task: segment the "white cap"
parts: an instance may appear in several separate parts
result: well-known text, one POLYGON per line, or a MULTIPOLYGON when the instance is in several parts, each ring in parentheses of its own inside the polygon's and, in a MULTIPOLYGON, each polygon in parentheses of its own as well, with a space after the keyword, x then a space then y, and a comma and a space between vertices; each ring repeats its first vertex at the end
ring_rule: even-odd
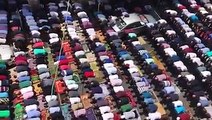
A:
POLYGON ((179 3, 178 5, 177 3, 177 7, 181 6, 183 5, 179 3))
POLYGON ((180 120, 180 117, 177 117, 176 120, 180 120))
POLYGON ((27 118, 27 114, 23 114, 25 115, 22 117, 27 118))
POLYGON ((55 64, 53 65, 58 65, 59 63, 59 61, 57 61, 53 63, 55 64))
POLYGON ((201 105, 201 103, 197 103, 197 106, 200 107, 201 105))

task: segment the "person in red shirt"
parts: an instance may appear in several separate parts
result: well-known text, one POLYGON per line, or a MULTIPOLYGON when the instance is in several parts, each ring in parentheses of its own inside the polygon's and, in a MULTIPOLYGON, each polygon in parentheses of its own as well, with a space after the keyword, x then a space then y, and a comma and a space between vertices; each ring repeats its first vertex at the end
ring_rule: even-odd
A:
POLYGON ((90 77, 94 77, 95 76, 93 71, 86 71, 85 73, 84 71, 84 75, 86 78, 90 77))
POLYGON ((178 116, 180 117, 177 117, 177 120, 190 120, 190 115, 187 113, 182 113, 182 114, 178 116))

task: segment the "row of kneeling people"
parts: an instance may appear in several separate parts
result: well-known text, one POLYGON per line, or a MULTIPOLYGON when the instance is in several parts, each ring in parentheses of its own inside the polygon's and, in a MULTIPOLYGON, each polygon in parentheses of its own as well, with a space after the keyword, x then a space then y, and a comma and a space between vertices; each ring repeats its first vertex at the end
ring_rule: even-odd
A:
MULTIPOLYGON (((56 66, 58 66, 59 72, 60 70, 60 75, 62 79, 57 80, 55 83, 56 92, 59 94, 68 94, 67 98, 68 97, 71 109, 71 112, 68 108, 67 112, 70 116, 69 119, 71 116, 69 112, 73 113, 72 118, 78 118, 82 116, 86 115, 87 112, 83 103, 82 102, 82 97, 87 98, 87 93, 85 96, 80 94, 78 89, 79 87, 80 80, 78 74, 73 71, 78 68, 74 65, 76 61, 75 57, 74 59, 73 49, 71 49, 71 47, 70 43, 67 38, 66 39, 65 36, 67 35, 62 32, 67 31, 67 28, 68 24, 72 24, 73 20, 73 19, 70 12, 65 9, 67 9, 67 5, 62 2, 58 4, 51 2, 53 3, 48 3, 50 17, 57 19, 56 21, 55 19, 55 24, 60 24, 59 30, 55 30, 50 33, 49 34, 49 42, 51 46, 51 51, 53 55, 53 61, 56 66), (65 22, 66 24, 61 25, 59 21, 63 21, 61 23, 65 22), (65 38, 65 40, 64 42, 64 38, 65 38), (61 37, 62 39, 59 38, 61 37)), ((89 98, 88 101, 89 106, 91 105, 89 101, 89 98)), ((62 113, 65 115, 67 113, 62 113)), ((67 116, 63 116, 67 118, 68 120, 67 116)), ((86 117, 82 119, 86 119, 86 117)))
MULTIPOLYGON (((109 68, 112 61, 111 60, 108 56, 108 54, 105 47, 102 43, 96 41, 93 46, 92 49, 95 53, 94 56, 94 58, 96 53, 97 58, 96 56, 95 61, 91 61, 90 64, 91 67, 93 71, 99 70, 104 71, 107 73, 103 75, 106 77, 107 77, 118 70, 109 68), (97 67, 97 65, 99 62, 101 65, 102 63, 104 68, 97 67), (98 63, 97 62, 98 61, 99 61, 98 63), (96 67, 94 67, 95 65, 96 67), (100 61, 99 60, 100 58, 100 61)), ((92 81, 92 79, 89 81, 88 82, 94 83, 96 84, 91 84, 91 87, 89 84, 89 88, 94 96, 95 100, 98 105, 99 101, 100 100, 106 101, 103 99, 107 99, 110 95, 108 94, 111 94, 108 89, 108 85, 104 84, 106 83, 101 83, 101 81, 99 81, 97 82, 94 78, 92 81)), ((80 20, 80 24, 85 31, 86 35, 90 38, 89 39, 93 40, 96 34, 92 24, 89 20, 87 13, 82 10, 76 14, 78 16, 80 20)), ((106 105, 101 105, 99 108, 99 113, 102 117, 104 120, 117 118, 117 114, 113 113, 111 108, 112 106, 108 104, 106 105)), ((114 90, 116 92, 120 91, 120 89, 119 87, 115 87, 114 90)), ((90 55, 88 59, 90 59, 91 58, 90 55)), ((96 73, 95 75, 99 74, 96 72, 95 72, 96 73)), ((117 84, 119 83, 117 82, 116 82, 117 84)), ((107 102, 109 101, 107 100, 106 100, 107 102)), ((105 82, 107 81, 102 81, 105 82)), ((112 102, 111 100, 110 102, 112 102)))
MULTIPOLYGON (((115 54, 117 54, 118 62, 124 69, 125 72, 123 73, 126 74, 128 76, 127 79, 131 79, 135 81, 129 81, 133 83, 131 84, 136 84, 137 89, 140 94, 141 97, 142 95, 142 94, 146 92, 149 93, 149 87, 150 87, 148 82, 143 76, 139 69, 134 63, 132 57, 128 51, 125 49, 121 39, 119 38, 117 33, 116 33, 112 30, 107 30, 108 38, 110 39, 110 43, 112 48, 113 49, 115 54)), ((152 103, 153 101, 149 103, 147 101, 147 106, 149 106, 149 110, 148 107, 146 107, 148 110, 149 115, 148 113, 149 118, 147 119, 154 119, 161 118, 161 114, 157 112, 157 106, 153 103, 152 103), (155 116, 152 115, 154 114, 155 116)), ((151 95, 146 98, 146 99, 150 99, 152 98, 151 95)), ((133 105, 133 101, 131 102, 133 105)), ((133 98, 131 99, 133 100, 133 98)))
MULTIPOLYGON (((194 92, 194 91, 198 92, 198 90, 203 90, 200 86, 192 86, 192 85, 190 86, 190 82, 193 83, 197 83, 198 85, 199 81, 195 80, 195 77, 189 73, 188 74, 186 77, 188 78, 184 79, 186 81, 182 81, 182 80, 178 82, 183 82, 187 83, 183 85, 187 85, 191 87, 190 88, 189 90, 188 88, 188 93, 191 94, 195 93, 194 92), (196 89, 197 87, 198 89, 197 91, 196 89)), ((164 40, 160 42, 158 41, 155 43, 157 44, 159 48, 161 48, 163 44, 167 44, 166 47, 167 49, 167 47, 170 48, 170 46, 175 46, 180 44, 182 42, 178 40, 180 39, 176 39, 172 41, 174 43, 169 44, 166 40, 165 42, 165 38, 162 39, 164 40)), ((177 55, 175 51, 174 50, 173 48, 172 50, 174 54, 175 52, 175 55, 174 56, 170 56, 169 60, 168 58, 170 64, 172 64, 177 61, 180 61, 180 57, 178 56, 177 55)), ((186 72, 187 74, 187 70, 183 70, 185 71, 179 71, 177 75, 182 76, 182 73, 186 72)), ((152 28, 157 29, 157 27, 152 26, 154 27, 150 28, 150 33, 152 30, 152 28)), ((203 94, 200 96, 202 96, 207 99, 207 98, 204 93, 203 91, 203 94)), ((154 38, 157 38, 158 36, 158 34, 161 38, 162 37, 164 36, 160 34, 160 35, 158 33, 157 37, 154 38)), ((160 21, 159 24, 161 24, 160 21)), ((182 60, 181 63, 183 63, 182 60)), ((198 100, 201 101, 201 99, 198 100)), ((159 31, 158 29, 157 31, 159 31)), ((166 39, 168 39, 167 37, 166 39)), ((179 45, 178 47, 180 47, 179 45)))
MULTIPOLYGON (((162 68, 157 65, 160 63, 156 62, 157 59, 152 58, 152 57, 148 51, 143 48, 141 44, 136 37, 132 38, 131 36, 130 39, 128 41, 132 51, 134 51, 136 56, 138 56, 137 59, 141 59, 140 60, 143 65, 144 66, 150 66, 154 65, 155 67, 153 68, 158 70, 152 70, 152 71, 154 75, 150 76, 150 78, 152 78, 151 84, 152 82, 155 86, 156 90, 162 91, 161 94, 162 95, 164 99, 163 100, 169 104, 170 110, 174 112, 177 119, 185 119, 185 120, 190 118, 188 113, 185 112, 185 108, 181 101, 180 102, 179 97, 173 84, 171 79, 170 78, 162 68)), ((145 72, 150 70, 146 70, 144 69, 145 72)), ((147 68, 149 67, 145 67, 147 68)), ((162 107, 161 105, 160 107, 162 107)), ((162 111, 161 113, 163 113, 162 111)), ((163 117, 165 117, 164 115, 163 117)))
MULTIPOLYGON (((198 37, 195 37, 194 34, 188 38, 184 38, 191 44, 185 44, 181 46, 181 49, 185 51, 183 53, 187 52, 187 57, 189 53, 190 55, 190 62, 191 60, 193 64, 193 67, 197 67, 196 73, 199 74, 199 78, 204 82, 208 81, 211 77, 211 72, 210 74, 211 68, 209 65, 208 61, 204 60, 207 59, 209 55, 210 57, 210 49, 205 46, 198 37), (191 51, 188 51, 189 50, 191 51)), ((180 22, 179 21, 183 24, 178 27, 181 28, 180 26, 186 26, 186 25, 183 21, 183 20, 177 17, 175 17, 175 21, 178 26, 180 22)), ((191 32, 193 31, 188 31, 191 32)))
MULTIPOLYGON (((197 33, 204 42, 209 45, 208 47, 210 47, 211 43, 212 42, 210 42, 212 38, 211 35, 211 31, 209 30, 211 26, 210 22, 206 22, 205 20, 209 19, 209 21, 211 21, 210 14, 209 16, 204 18, 203 20, 201 15, 198 14, 203 14, 203 16, 207 16, 207 10, 206 12, 203 7, 203 11, 205 11, 201 13, 201 12, 199 13, 195 11, 193 11, 197 13, 190 12, 190 10, 189 10, 184 6, 178 2, 177 3, 173 3, 177 6, 178 6, 176 10, 182 15, 182 19, 184 19, 186 23, 190 25, 190 26, 195 32, 196 33, 197 33)), ((202 7, 199 7, 199 11, 202 11, 202 7)))

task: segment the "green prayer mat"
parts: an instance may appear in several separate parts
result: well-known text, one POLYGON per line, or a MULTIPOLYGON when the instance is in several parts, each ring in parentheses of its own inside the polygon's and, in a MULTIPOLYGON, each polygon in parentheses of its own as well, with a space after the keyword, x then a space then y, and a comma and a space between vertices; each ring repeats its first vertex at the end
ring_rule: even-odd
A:
POLYGON ((24 112, 23 106, 19 103, 17 104, 16 104, 14 112, 15 112, 15 120, 22 120, 23 118, 23 110, 24 112))
POLYGON ((77 82, 75 83, 79 83, 80 81, 79 76, 77 74, 73 73, 73 80, 77 82))

